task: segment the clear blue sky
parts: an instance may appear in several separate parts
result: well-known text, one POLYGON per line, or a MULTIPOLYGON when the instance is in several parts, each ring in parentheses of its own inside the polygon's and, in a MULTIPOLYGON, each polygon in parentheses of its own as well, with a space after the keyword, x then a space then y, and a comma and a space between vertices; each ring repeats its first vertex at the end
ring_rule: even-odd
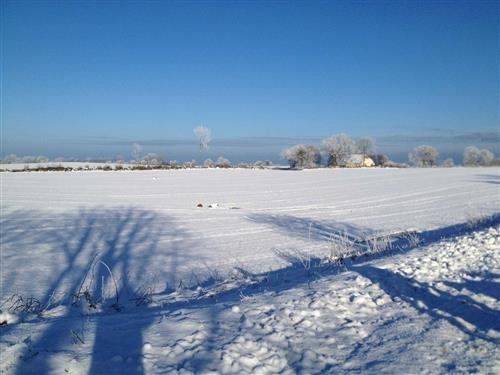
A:
POLYGON ((88 156, 128 154, 132 141, 151 142, 165 140, 160 149, 150 148, 174 157, 185 157, 170 140, 192 140, 194 127, 202 124, 212 129, 214 139, 239 139, 243 137, 274 137, 319 138, 341 132, 356 136, 368 135, 378 137, 400 134, 416 135, 457 134, 475 132, 498 132, 499 76, 499 10, 497 1, 421 1, 233 2, 199 1, 195 2, 41 1, 2 1, 3 86, 2 90, 3 153, 88 156))

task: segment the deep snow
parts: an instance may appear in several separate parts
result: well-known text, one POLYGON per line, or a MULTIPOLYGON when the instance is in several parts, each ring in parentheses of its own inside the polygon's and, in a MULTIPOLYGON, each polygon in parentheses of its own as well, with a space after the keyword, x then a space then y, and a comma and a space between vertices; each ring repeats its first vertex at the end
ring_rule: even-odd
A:
MULTIPOLYGON (((475 231, 460 222, 500 212, 499 169, 453 169, 272 171, 268 170, 193 170, 138 172, 2 173, 2 244, 1 297, 3 313, 7 313, 7 298, 14 293, 38 298, 45 310, 42 314, 11 314, 1 328, 1 370, 12 373, 154 373, 174 371, 237 373, 354 372, 391 373, 498 372, 499 308, 499 232, 495 229, 475 231), (358 241, 385 233, 398 233, 410 230, 415 231, 423 246, 393 237, 397 248, 376 257, 355 259, 344 264, 317 265, 330 252, 339 235, 358 241), (95 280, 94 291, 102 300, 94 310, 83 301, 77 306, 70 306, 90 267, 95 280), (151 287, 155 287, 148 305, 136 306, 137 298, 151 287), (119 290, 120 313, 111 307, 119 290), (209 203, 217 203, 219 208, 206 208, 209 203), (116 290, 106 266, 112 270, 116 290)), ((498 216, 487 224, 498 228, 498 216)))

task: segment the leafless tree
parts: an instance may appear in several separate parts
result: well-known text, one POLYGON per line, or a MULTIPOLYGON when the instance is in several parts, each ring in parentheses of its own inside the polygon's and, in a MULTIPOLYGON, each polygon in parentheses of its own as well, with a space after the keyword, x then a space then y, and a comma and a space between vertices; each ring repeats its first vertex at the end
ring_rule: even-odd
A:
POLYGON ((351 138, 344 134, 340 134, 335 136, 327 138, 322 141, 322 145, 328 158, 328 166, 338 166, 345 162, 355 149, 354 143, 351 138))
POLYGON ((142 150, 142 146, 137 143, 134 143, 132 146, 132 156, 135 162, 139 162, 140 161, 140 157, 142 150))
POLYGON ((422 145, 415 148, 412 153, 409 154, 409 158, 411 162, 413 162, 416 166, 421 167, 431 167, 435 166, 439 156, 439 153, 435 147, 424 145, 422 145))
POLYGON ((195 128, 194 127, 193 131, 199 141, 200 152, 205 149, 208 149, 210 141, 211 141, 211 130, 208 128, 201 126, 199 126, 195 128))
POLYGON ((374 147, 374 143, 373 139, 365 137, 366 138, 361 138, 356 141, 356 146, 357 152, 362 153, 364 159, 368 154, 369 154, 373 152, 374 147))

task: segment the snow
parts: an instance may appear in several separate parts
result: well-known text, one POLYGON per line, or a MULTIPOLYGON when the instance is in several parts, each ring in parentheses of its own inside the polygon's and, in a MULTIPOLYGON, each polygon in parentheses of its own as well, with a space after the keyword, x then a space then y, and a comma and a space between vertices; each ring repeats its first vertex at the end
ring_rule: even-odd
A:
POLYGON ((246 373, 337 373, 350 372, 389 373, 498 373, 500 329, 500 232, 498 216, 482 223, 470 219, 499 213, 498 168, 430 169, 386 169, 289 171, 269 170, 186 170, 166 171, 2 173, 2 255, 1 286, 2 316, 14 315, 15 319, 0 327, 0 372, 11 373, 246 373), (381 235, 392 234, 393 250, 333 263, 322 263, 337 239, 345 235, 357 241, 381 235), (21 313, 6 310, 5 301, 14 293, 39 299, 44 310, 21 313), (72 306, 78 291, 94 290, 97 307, 91 308, 81 293, 78 305, 72 306), (419 241, 398 238, 411 229, 419 241), (217 202, 218 209, 207 208, 217 202))

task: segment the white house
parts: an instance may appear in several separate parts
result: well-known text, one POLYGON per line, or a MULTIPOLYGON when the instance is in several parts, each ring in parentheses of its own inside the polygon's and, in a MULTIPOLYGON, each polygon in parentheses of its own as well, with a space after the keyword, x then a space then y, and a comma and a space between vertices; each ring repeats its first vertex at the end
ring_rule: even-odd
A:
POLYGON ((355 168, 356 167, 371 167, 375 166, 375 164, 373 160, 369 157, 365 156, 362 154, 352 154, 347 160, 345 164, 345 167, 355 168))

